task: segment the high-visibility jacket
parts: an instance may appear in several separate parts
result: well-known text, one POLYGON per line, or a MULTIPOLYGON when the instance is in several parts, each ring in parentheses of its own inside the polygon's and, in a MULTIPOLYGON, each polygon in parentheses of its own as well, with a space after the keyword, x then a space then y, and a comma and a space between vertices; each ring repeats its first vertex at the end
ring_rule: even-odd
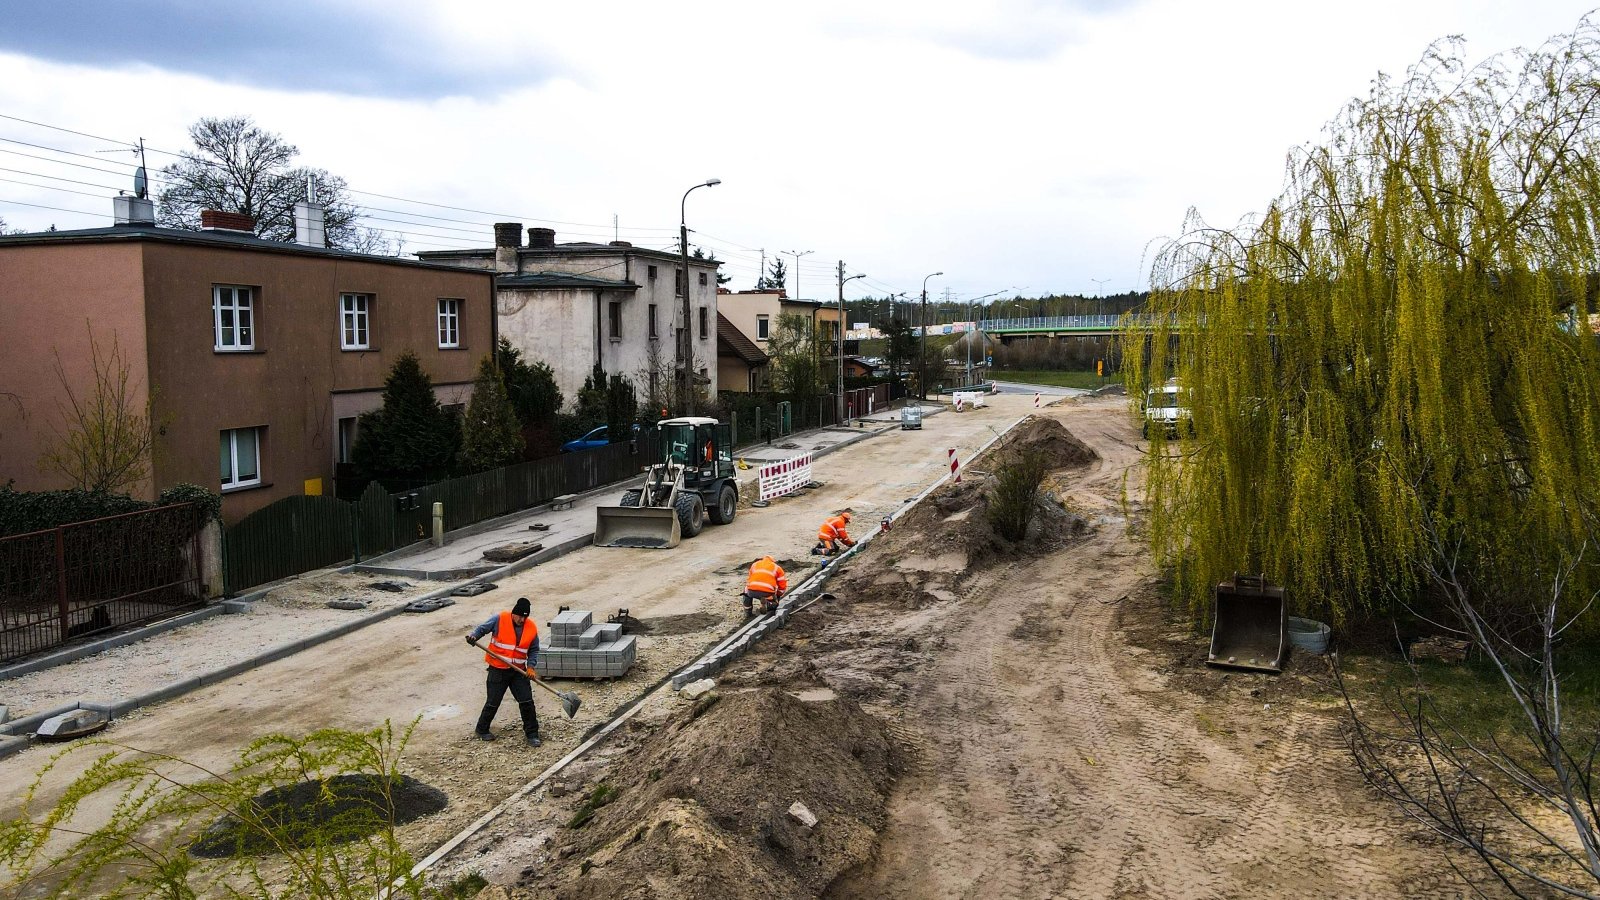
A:
MULTIPOLYGON (((500 656, 515 663, 522 668, 527 668, 529 649, 537 636, 537 627, 530 616, 524 621, 520 638, 517 636, 511 611, 502 611, 499 615, 495 632, 490 641, 489 649, 500 656)), ((485 659, 489 666, 503 669, 510 668, 506 664, 486 653, 485 659)))
POLYGON ((771 595, 787 590, 786 572, 770 557, 764 557, 751 565, 746 590, 752 592, 760 592, 771 595))
POLYGON ((832 517, 823 523, 818 532, 818 540, 824 542, 830 542, 834 540, 850 541, 850 539, 846 530, 847 523, 842 515, 832 517))

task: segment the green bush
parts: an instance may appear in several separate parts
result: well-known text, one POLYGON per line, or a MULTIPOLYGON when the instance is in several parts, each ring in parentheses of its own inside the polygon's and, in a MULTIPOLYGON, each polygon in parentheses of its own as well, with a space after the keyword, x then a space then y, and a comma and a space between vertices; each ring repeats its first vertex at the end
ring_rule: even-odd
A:
POLYGON ((995 472, 996 483, 988 511, 989 521, 1000 536, 1012 542, 1021 541, 1026 535, 1027 529, 1035 511, 1038 492, 1046 473, 1046 464, 1038 453, 1022 452, 999 464, 995 472))
POLYGON ((180 484, 169 488, 153 503, 122 495, 74 489, 32 492, 19 492, 8 484, 0 487, 0 536, 20 534, 177 503, 198 502, 204 505, 210 517, 214 519, 219 516, 221 499, 219 495, 198 485, 180 484))

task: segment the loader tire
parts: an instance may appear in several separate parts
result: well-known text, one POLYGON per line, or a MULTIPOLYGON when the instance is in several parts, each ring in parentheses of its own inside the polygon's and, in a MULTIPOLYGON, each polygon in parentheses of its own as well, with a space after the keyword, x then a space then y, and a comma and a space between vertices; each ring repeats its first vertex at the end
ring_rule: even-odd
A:
POLYGON ((731 523, 736 515, 738 496, 736 489, 730 484, 724 483, 718 491, 717 502, 708 511, 711 522, 717 525, 725 525, 731 523))
POLYGON ((636 507, 640 506, 642 494, 642 490, 638 489, 625 491, 620 500, 619 505, 625 507, 636 507))
POLYGON ((703 501, 698 494, 690 493, 681 493, 675 501, 675 507, 679 521, 682 538, 690 538, 696 536, 703 530, 705 522, 705 509, 703 501))

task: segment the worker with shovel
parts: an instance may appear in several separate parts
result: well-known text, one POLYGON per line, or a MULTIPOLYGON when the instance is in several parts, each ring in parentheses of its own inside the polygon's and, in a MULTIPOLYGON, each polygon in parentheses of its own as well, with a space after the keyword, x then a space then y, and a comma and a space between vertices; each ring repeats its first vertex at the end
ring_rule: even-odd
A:
POLYGON ((853 547, 855 543, 847 534, 847 526, 851 519, 851 510, 844 509, 824 522, 818 532, 818 542, 811 552, 815 555, 834 555, 849 547, 853 547))
POLYGON ((487 663, 487 698, 476 726, 476 735, 485 742, 496 738, 489 728, 508 689, 519 705, 526 742, 533 747, 541 746, 537 713, 528 676, 522 671, 533 666, 539 648, 536 624, 529 620, 531 606, 527 597, 517 599, 511 610, 501 612, 474 628, 466 637, 467 642, 475 647, 480 638, 491 634, 489 646, 484 658, 487 663))
POLYGON ((762 614, 769 614, 776 610, 778 601, 788 588, 785 570, 770 556, 763 556, 753 562, 750 568, 746 588, 742 595, 742 601, 746 619, 754 616, 753 604, 759 601, 762 614))

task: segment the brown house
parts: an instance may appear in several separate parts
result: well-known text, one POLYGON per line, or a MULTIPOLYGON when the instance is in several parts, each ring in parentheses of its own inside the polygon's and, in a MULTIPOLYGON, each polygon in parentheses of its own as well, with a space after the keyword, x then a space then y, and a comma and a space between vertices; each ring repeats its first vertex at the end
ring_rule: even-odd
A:
POLYGON ((381 407, 381 388, 390 366, 404 351, 415 351, 447 406, 467 402, 477 361, 494 347, 493 276, 487 272, 326 249, 321 244, 320 209, 298 244, 253 237, 248 218, 207 213, 203 231, 165 229, 125 216, 119 202, 119 224, 112 227, 0 237, 0 485, 11 479, 20 491, 71 486, 39 466, 40 457, 65 427, 63 379, 80 398, 93 394, 92 340, 103 361, 114 345, 128 369, 136 404, 150 399, 151 419, 158 426, 151 476, 132 493, 147 498, 176 483, 191 482, 223 492, 223 516, 229 523, 286 495, 332 492, 335 463, 348 460, 358 414, 381 407))

